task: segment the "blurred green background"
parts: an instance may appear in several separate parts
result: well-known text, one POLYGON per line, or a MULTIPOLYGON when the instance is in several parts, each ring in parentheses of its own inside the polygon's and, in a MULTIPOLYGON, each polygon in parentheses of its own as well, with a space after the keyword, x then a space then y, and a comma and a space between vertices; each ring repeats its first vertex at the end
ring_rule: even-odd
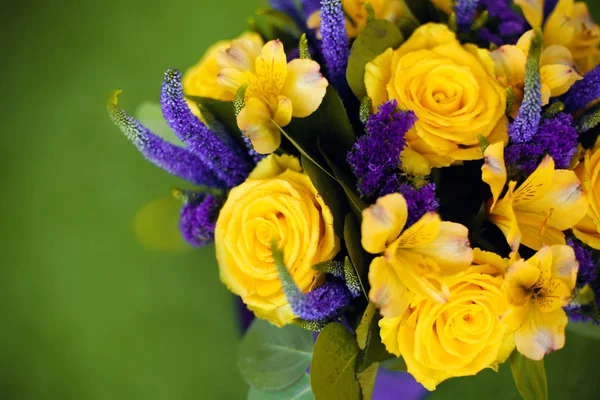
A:
MULTIPOLYGON (((0 399, 243 399, 248 391, 236 368, 236 352, 240 336, 234 300, 220 283, 212 248, 175 253, 145 250, 133 237, 132 218, 146 202, 164 195, 180 182, 145 162, 105 115, 104 101, 110 89, 123 88, 120 105, 132 112, 144 100, 157 101, 163 72, 171 65, 183 69, 195 63, 209 44, 221 39, 234 37, 246 28, 246 18, 260 2, 247 0, 197 1, 171 0, 163 2, 143 0, 65 1, 47 2, 27 0, 3 7, 0 34, 2 38, 0 148, 3 193, 1 197, 2 261, 0 284, 0 399)), ((552 398, 588 398, 599 391, 597 379, 600 353, 598 342, 569 338, 567 349, 549 356, 547 366, 552 398)), ((516 395, 506 369, 499 380, 489 371, 472 381, 456 380, 440 387, 436 398, 476 398, 485 393, 488 398, 510 398, 516 395)), ((596 19, 600 21, 600 4, 593 2, 596 19)))

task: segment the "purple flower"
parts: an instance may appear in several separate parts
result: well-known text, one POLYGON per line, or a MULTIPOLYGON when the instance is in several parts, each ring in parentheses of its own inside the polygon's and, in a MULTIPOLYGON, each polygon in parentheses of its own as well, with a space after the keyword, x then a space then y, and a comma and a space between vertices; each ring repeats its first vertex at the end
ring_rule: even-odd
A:
MULTIPOLYGON (((589 285, 595 293, 596 302, 595 307, 600 310, 600 283, 598 280, 598 265, 594 258, 594 251, 582 244, 579 240, 572 238, 567 240, 567 244, 573 248, 579 267, 577 277, 577 288, 581 289, 584 285, 589 285)), ((567 312, 571 320, 585 322, 593 319, 585 315, 595 305, 569 305, 564 308, 567 312)), ((593 321, 598 325, 600 321, 593 321)))
POLYGON ((160 100, 164 116, 169 126, 186 145, 189 150, 195 154, 223 181, 230 187, 237 186, 245 180, 251 169, 251 164, 241 148, 224 130, 216 132, 211 130, 198 119, 190 110, 184 98, 181 82, 181 73, 175 69, 169 69, 165 74, 165 78, 162 88, 160 100))
POLYGON ((526 64, 525 69, 524 98, 515 120, 509 126, 508 132, 511 143, 522 143, 529 142, 538 130, 539 124, 541 120, 542 102, 540 74, 539 67, 541 53, 542 41, 541 37, 536 36, 532 39, 529 53, 526 64))
POLYGON ((402 184, 399 191, 403 196, 407 204, 408 212, 408 217, 405 229, 412 225, 416 222, 428 212, 434 212, 439 210, 439 200, 436 196, 436 187, 434 183, 430 183, 419 189, 407 184, 402 184))
POLYGON ((570 113, 579 110, 584 109, 586 105, 595 100, 600 98, 600 64, 586 74, 583 79, 578 81, 573 84, 568 92, 564 95, 563 100, 565 107, 565 111, 570 113))
POLYGON ((304 16, 307 18, 311 16, 314 12, 319 10, 321 6, 321 1, 319 0, 301 0, 301 3, 303 8, 304 16))
POLYGON ((352 296, 344 283, 336 279, 330 279, 322 285, 314 289, 310 292, 288 299, 290 303, 293 313, 300 318, 309 321, 331 319, 338 315, 340 311, 350 303, 352 296))
POLYGON ((211 195, 206 195, 191 200, 184 205, 181 210, 179 227, 183 237, 189 244, 195 247, 200 247, 212 243, 214 237, 214 233, 216 222, 222 203, 222 199, 211 195))
POLYGON ((520 36, 529 29, 529 25, 523 16, 512 9, 512 0, 480 0, 480 4, 488 11, 489 20, 492 21, 478 31, 479 38, 488 43, 493 43, 498 46, 506 44, 515 44, 520 36))
POLYGON ((321 22, 322 52, 327 68, 330 81, 336 89, 343 91, 346 85, 345 77, 346 73, 346 68, 350 51, 348 41, 345 25, 345 20, 343 8, 340 0, 321 0, 321 22))
POLYGON ((456 2, 455 9, 456 21, 458 29, 463 32, 468 32, 472 23, 474 18, 477 11, 477 7, 479 6, 480 0, 457 0, 456 2))
POLYGON ((556 169, 567 169, 571 162, 572 158, 576 151, 578 134, 573 125, 573 118, 570 114, 560 113, 553 118, 545 120, 541 124, 537 133, 526 143, 512 143, 505 149, 505 160, 506 164, 515 168, 526 175, 530 175, 537 167, 545 155, 549 155, 554 159, 556 169))
POLYGON ((416 120, 415 114, 411 111, 395 111, 398 102, 392 100, 380 106, 378 112, 370 116, 366 125, 366 134, 359 138, 347 156, 347 161, 358 180, 357 187, 362 196, 372 198, 399 191, 400 186, 398 168, 400 164, 400 155, 406 144, 405 133, 412 128, 416 120))
POLYGON ((172 174, 197 185, 219 188, 223 188, 225 185, 205 164, 202 159, 188 150, 169 143, 153 133, 142 125, 136 120, 117 107, 116 98, 107 105, 108 113, 112 120, 115 124, 145 157, 149 161, 160 168, 172 174))

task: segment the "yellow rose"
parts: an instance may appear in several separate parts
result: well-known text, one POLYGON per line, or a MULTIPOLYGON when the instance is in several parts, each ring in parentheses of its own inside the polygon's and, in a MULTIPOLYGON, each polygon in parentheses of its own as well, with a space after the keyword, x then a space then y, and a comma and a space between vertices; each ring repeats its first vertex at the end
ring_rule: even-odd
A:
POLYGON ((487 50, 479 49, 473 45, 461 46, 455 35, 446 25, 429 23, 420 27, 396 50, 389 49, 366 65, 365 86, 375 108, 388 100, 396 99, 400 108, 412 110, 418 118, 414 128, 407 133, 408 148, 424 157, 420 163, 414 155, 409 158, 414 162, 403 162, 403 167, 410 173, 416 174, 426 168, 447 166, 457 161, 481 159, 482 155, 478 137, 483 136, 490 142, 507 141, 506 93, 494 76, 494 64, 487 50))
POLYGON ((424 297, 413 300, 411 306, 402 316, 393 318, 384 318, 380 321, 381 337, 388 351, 404 359, 409 373, 428 390, 434 390, 439 383, 449 378, 454 377, 475 375, 484 368, 497 368, 498 363, 503 362, 514 347, 511 336, 514 328, 505 323, 502 317, 508 309, 507 297, 502 290, 503 277, 498 275, 498 260, 503 261, 497 255, 475 250, 475 261, 483 264, 473 266, 461 273, 443 278, 443 283, 447 286, 448 298, 446 302, 440 302, 424 297))
POLYGON ((586 151, 583 163, 579 164, 576 171, 583 185, 583 192, 587 195, 589 206, 586 216, 572 229, 576 237, 591 247, 600 250, 600 140, 598 140, 594 149, 586 151))
POLYGON ((287 155, 279 156, 271 155, 261 161, 246 181, 232 190, 218 217, 215 232, 215 244, 221 279, 232 292, 240 296, 246 305, 259 317, 281 326, 291 322, 294 318, 291 308, 284 295, 272 254, 271 245, 273 241, 283 250, 285 263, 299 288, 305 293, 318 284, 320 275, 311 267, 320 262, 331 260, 340 249, 340 242, 334 231, 332 213, 318 194, 307 174, 303 172, 298 159, 287 155))

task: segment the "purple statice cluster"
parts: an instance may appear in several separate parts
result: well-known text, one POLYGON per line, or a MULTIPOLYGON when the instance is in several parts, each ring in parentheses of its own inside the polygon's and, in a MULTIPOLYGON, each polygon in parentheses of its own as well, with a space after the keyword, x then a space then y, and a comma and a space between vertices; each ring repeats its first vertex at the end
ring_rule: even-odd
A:
POLYGON ((329 80, 338 91, 344 92, 347 85, 346 80, 346 69, 350 52, 345 23, 345 17, 341 2, 338 0, 322 0, 320 8, 321 24, 320 28, 322 39, 322 54, 327 70, 329 80))
POLYGON ((418 189, 408 184, 401 184, 399 191, 403 196, 407 204, 408 212, 408 218, 406 224, 406 228, 412 225, 416 222, 428 212, 434 212, 439 210, 439 200, 436 196, 436 187, 434 183, 429 183, 419 189, 418 189))
POLYGON ((528 142, 510 144, 505 151, 505 161, 507 165, 514 166, 519 172, 529 175, 535 170, 546 154, 550 155, 553 159, 555 163, 555 167, 559 169, 567 169, 569 166, 577 148, 578 133, 573 125, 573 118, 570 114, 560 113, 553 118, 543 120, 536 132, 528 142))
MULTIPOLYGON (((592 319, 584 314, 591 312, 593 315, 600 307, 600 282, 597 269, 597 262, 594 258, 594 251, 575 238, 567 240, 568 245, 573 248, 579 267, 577 277, 577 288, 580 289, 587 285, 592 289, 595 295, 596 305, 595 303, 596 310, 593 310, 594 305, 570 305, 565 308, 572 320, 581 321, 588 321, 592 319)), ((599 319, 594 322, 600 324, 599 319)))
POLYGON ((513 0, 480 0, 481 7, 488 11, 489 22, 477 32, 480 39, 489 44, 493 44, 497 46, 508 44, 515 44, 523 32, 527 31, 530 27, 523 15, 517 12, 512 8, 513 0))
POLYGON ((361 195, 368 198, 374 198, 399 191, 400 185, 399 173, 400 155, 406 144, 405 134, 416 123, 416 115, 411 111, 396 111, 397 101, 393 100, 381 105, 377 113, 371 115, 366 124, 366 134, 359 138, 347 156, 347 161, 358 180, 357 185, 358 190, 361 195))
POLYGON ((207 195, 199 194, 182 196, 184 203, 181 213, 180 228, 185 239, 193 246, 201 246, 211 242, 214 234, 215 223, 222 200, 215 192, 222 193, 244 181, 255 164, 244 148, 217 126, 214 130, 209 128, 192 113, 185 100, 181 84, 181 74, 176 69, 169 69, 165 74, 160 100, 163 115, 168 124, 185 146, 180 147, 166 141, 153 133, 118 107, 115 99, 107 105, 108 112, 112 120, 144 156, 147 160, 164 170, 212 193, 207 195))
POLYGON ((588 104, 597 99, 600 98, 600 64, 586 74, 585 74, 584 79, 578 81, 573 84, 568 92, 562 98, 565 108, 565 112, 573 112, 584 109, 588 104))

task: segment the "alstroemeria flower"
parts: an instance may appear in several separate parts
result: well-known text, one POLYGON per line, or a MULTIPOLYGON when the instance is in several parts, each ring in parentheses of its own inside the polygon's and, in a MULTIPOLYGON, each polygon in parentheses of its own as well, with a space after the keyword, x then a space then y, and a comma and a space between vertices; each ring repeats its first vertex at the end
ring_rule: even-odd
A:
POLYGON ((534 256, 527 260, 521 259, 513 263, 509 268, 504 281, 503 288, 507 296, 512 309, 506 318, 516 323, 518 327, 514 335, 517 350, 530 359, 541 360, 545 354, 563 347, 565 340, 564 331, 568 321, 566 314, 562 307, 567 305, 576 282, 578 264, 573 249, 566 245, 543 246, 534 256))
MULTIPOLYGON (((550 97, 557 97, 566 93, 575 82, 584 78, 577 71, 571 53, 566 47, 559 45, 550 45, 543 50, 540 62, 540 74, 542 101, 544 105, 549 103, 550 97)), ((525 78, 525 67, 531 41, 535 31, 531 30, 521 36, 516 45, 504 45, 490 53, 495 65, 497 79, 505 87, 512 87, 515 98, 512 114, 514 118, 523 99, 523 94, 525 78)))
POLYGON ((535 171, 516 189, 517 181, 510 181, 504 198, 498 200, 508 178, 504 161, 504 144, 499 142, 489 146, 484 153, 485 163, 482 168, 482 180, 490 186, 493 196, 488 208, 488 217, 503 233, 512 249, 517 250, 520 243, 537 251, 544 245, 565 244, 563 231, 572 227, 580 221, 587 212, 588 204, 579 180, 572 170, 554 170, 554 161, 550 156, 546 156, 535 171))
POLYGON ((586 151, 583 162, 578 165, 575 171, 583 183, 583 187, 584 193, 588 196, 589 206, 588 213, 573 229, 574 235, 589 246, 600 251, 600 140, 598 140, 594 148, 586 151))
POLYGON ((238 127, 249 137, 256 151, 263 154, 271 153, 278 148, 281 140, 278 125, 282 127, 288 125, 293 117, 300 118, 309 116, 319 107, 326 92, 328 81, 321 75, 319 63, 306 59, 297 59, 287 62, 282 43, 277 40, 266 43, 261 49, 256 42, 240 39, 232 42, 229 48, 220 52, 217 58, 219 69, 218 83, 234 95, 242 85, 248 84, 245 94, 245 105, 237 118, 238 127))
MULTIPOLYGON (((554 9, 543 24, 544 44, 549 45, 561 45, 569 49, 581 71, 586 72, 594 68, 600 57, 598 46, 600 42, 600 27, 593 21, 586 3, 572 0, 559 0, 554 9)), ((544 0, 515 0, 515 4, 520 6, 526 19, 532 27, 537 28, 542 26, 544 10, 544 0)))
POLYGON ((364 210, 361 231, 361 244, 368 253, 383 254, 372 261, 369 271, 369 281, 371 288, 369 295, 370 300, 380 308, 381 314, 385 317, 395 317, 401 315, 411 302, 413 294, 423 295, 441 303, 447 302, 448 292, 439 282, 438 277, 463 271, 469 267, 473 258, 473 252, 468 241, 468 229, 460 224, 442 221, 437 213, 429 212, 409 228, 404 229, 408 218, 407 204, 403 196, 397 192, 379 198, 375 204, 364 210))

